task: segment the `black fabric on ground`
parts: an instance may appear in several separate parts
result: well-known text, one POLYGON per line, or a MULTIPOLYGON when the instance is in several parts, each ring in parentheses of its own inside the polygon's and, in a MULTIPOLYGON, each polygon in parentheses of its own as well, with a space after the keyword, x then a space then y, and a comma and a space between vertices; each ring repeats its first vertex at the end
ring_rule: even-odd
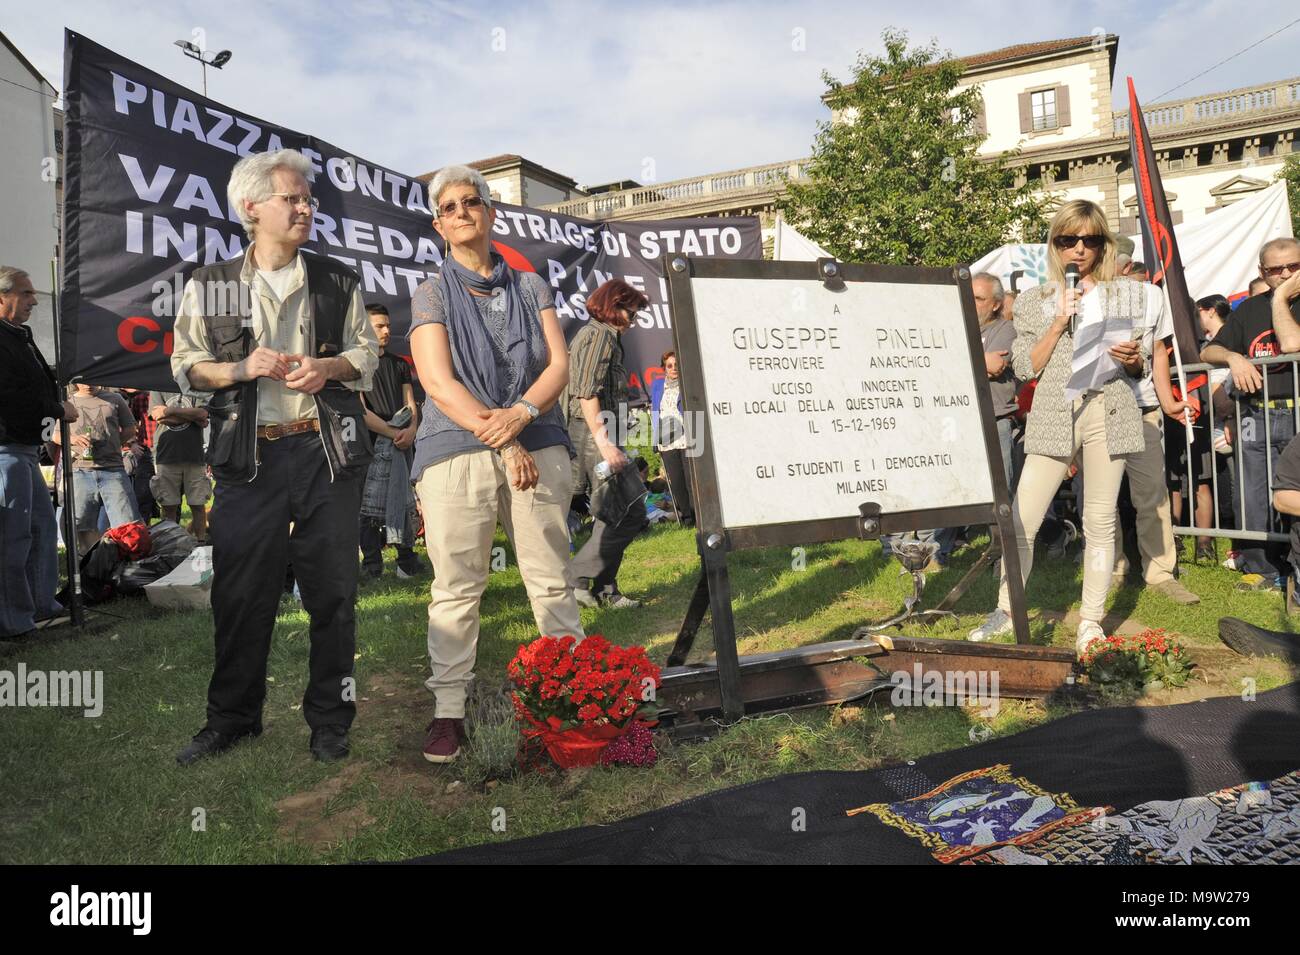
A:
POLYGON ((845 811, 875 802, 894 802, 915 797, 960 774, 998 764, 1009 764, 1011 772, 1052 793, 1067 793, 1081 806, 1110 806, 1118 813, 1148 801, 1201 795, 1249 781, 1272 780, 1300 766, 1300 684, 1261 693, 1254 702, 1230 697, 1165 707, 1129 707, 1086 711, 1016 735, 874 771, 791 774, 707 795, 605 826, 587 826, 518 840, 476 846, 409 860, 416 863, 451 864, 665 863, 938 864, 920 842, 866 814, 847 818, 845 811), (794 810, 805 810, 807 831, 794 831, 794 810))

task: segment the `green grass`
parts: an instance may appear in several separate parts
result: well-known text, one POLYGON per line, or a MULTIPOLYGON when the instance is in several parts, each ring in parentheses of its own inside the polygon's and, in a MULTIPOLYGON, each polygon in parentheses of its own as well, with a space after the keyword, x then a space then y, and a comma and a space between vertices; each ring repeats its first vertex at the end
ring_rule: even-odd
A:
MULTIPOLYGON (((105 607, 111 626, 96 633, 51 638, 0 659, 0 669, 103 670, 105 687, 104 715, 94 719, 60 708, 0 708, 0 862, 77 863, 312 862, 403 858, 486 841, 520 837, 571 826, 608 822, 713 790, 792 771, 866 769, 969 744, 976 725, 1003 736, 1066 714, 1070 707, 1006 701, 991 721, 971 709, 892 709, 886 704, 823 708, 747 719, 704 743, 662 743, 662 759, 654 769, 589 770, 557 775, 502 776, 513 737, 499 703, 505 663, 535 629, 516 566, 493 574, 483 601, 476 709, 487 731, 457 765, 434 768, 420 757, 424 728, 432 713, 424 638, 429 577, 401 581, 393 576, 390 568, 380 583, 364 585, 358 605, 358 714, 350 760, 326 766, 310 760, 300 702, 307 671, 307 616, 290 600, 282 606, 271 652, 263 737, 216 759, 181 770, 173 755, 202 724, 212 650, 209 614, 158 612, 141 600, 119 600, 105 607)), ((736 625, 743 653, 848 637, 857 625, 892 615, 911 586, 873 542, 848 541, 806 547, 804 570, 794 570, 789 548, 742 552, 731 557, 736 625)), ((1242 679, 1253 678, 1260 692, 1293 678, 1280 662, 1237 659, 1217 642, 1217 619, 1227 613, 1274 629, 1291 629, 1277 597, 1233 592, 1234 575, 1217 568, 1190 566, 1184 580, 1204 598, 1198 607, 1182 608, 1153 593, 1126 588, 1112 598, 1113 610, 1181 634, 1203 666, 1191 686, 1143 700, 1149 705, 1241 692, 1242 679)), ((660 663, 666 657, 695 583, 698 565, 691 532, 660 526, 638 539, 629 550, 620 581, 625 591, 646 601, 639 611, 583 610, 584 626, 622 644, 644 644, 660 663)), ((1077 605, 1081 580, 1072 560, 1040 559, 1029 585, 1029 606, 1063 611, 1077 605)), ((962 598, 958 623, 916 633, 954 636, 975 624, 995 601, 995 579, 986 575, 962 598)), ((978 555, 974 547, 963 550, 928 590, 934 602, 978 555)), ((1073 633, 1040 620, 1032 627, 1036 641, 1072 647, 1073 633)), ((694 657, 707 655, 712 637, 705 624, 694 657)))

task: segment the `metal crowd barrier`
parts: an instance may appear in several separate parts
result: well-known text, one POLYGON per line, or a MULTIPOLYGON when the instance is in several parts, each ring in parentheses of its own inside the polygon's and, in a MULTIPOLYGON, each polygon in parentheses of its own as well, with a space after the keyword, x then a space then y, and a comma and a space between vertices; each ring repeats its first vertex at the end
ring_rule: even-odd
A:
MULTIPOLYGON (((1300 434, 1300 381, 1297 377, 1300 353, 1248 360, 1258 367, 1292 364, 1292 388, 1290 397, 1280 399, 1270 393, 1269 372, 1261 371, 1263 381, 1260 390, 1250 395, 1236 393, 1230 380, 1222 387, 1233 390, 1230 395, 1234 400, 1232 439, 1233 476, 1240 520, 1235 523, 1246 523, 1246 482, 1244 476, 1243 404, 1251 408, 1261 403, 1264 410, 1270 409, 1274 402, 1286 402, 1271 410, 1291 410, 1293 430, 1300 434)), ((1214 515, 1213 528, 1204 528, 1174 524, 1173 533, 1188 536, 1226 538, 1246 541, 1289 542, 1289 535, 1274 528, 1282 525, 1282 518, 1272 504, 1273 472, 1273 455, 1270 449, 1264 454, 1264 462, 1267 469, 1267 529, 1236 529, 1222 527, 1217 459, 1220 453, 1213 448, 1214 412, 1212 401, 1203 411, 1201 420, 1206 420, 1211 433, 1210 452, 1211 456, 1210 481, 1214 515)), ((1194 526, 1196 518, 1196 488, 1192 447, 1193 431, 1186 428, 1186 491, 1184 495, 1189 517, 1194 526)), ((1221 371, 1223 366, 1189 362, 1182 367, 1189 378, 1199 372, 1221 371)), ((1262 415, 1265 447, 1271 449, 1272 443, 1271 415, 1262 415)), ((1251 440, 1258 440, 1260 436, 1252 434, 1251 440)))

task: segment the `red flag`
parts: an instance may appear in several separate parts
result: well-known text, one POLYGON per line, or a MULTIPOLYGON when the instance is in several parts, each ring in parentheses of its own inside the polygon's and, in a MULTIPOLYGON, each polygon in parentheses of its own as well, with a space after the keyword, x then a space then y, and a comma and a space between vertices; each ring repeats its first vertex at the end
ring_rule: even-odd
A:
POLYGON ((1167 289, 1178 352, 1183 361, 1198 361, 1199 348, 1192 300, 1187 287, 1182 263, 1174 233, 1173 223, 1141 108, 1136 97, 1133 82, 1129 76, 1128 85, 1130 108, 1130 147, 1143 239, 1144 255, 1153 283, 1167 289))

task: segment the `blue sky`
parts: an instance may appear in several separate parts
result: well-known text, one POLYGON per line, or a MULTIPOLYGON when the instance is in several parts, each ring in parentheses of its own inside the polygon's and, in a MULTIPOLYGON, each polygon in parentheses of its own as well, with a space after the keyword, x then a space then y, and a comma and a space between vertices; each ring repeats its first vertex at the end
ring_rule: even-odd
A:
MULTIPOLYGON (((202 31, 208 50, 231 49, 235 55, 224 71, 208 71, 210 97, 283 126, 317 135, 348 152, 412 175, 450 163, 515 152, 587 184, 625 178, 661 181, 806 156, 825 109, 820 102, 822 70, 846 78, 858 50, 879 51, 881 30, 889 25, 963 55, 1023 42, 1091 34, 1097 27, 1120 36, 1116 92, 1131 73, 1144 103, 1300 16, 1284 3, 1255 0, 1149 3, 1100 1, 1084 6, 1018 2, 880 4, 788 2, 590 4, 562 2, 456 4, 434 0, 349 0, 348 4, 235 0, 216 2, 117 3, 100 0, 0 0, 0 28, 57 88, 62 85, 62 30, 66 26, 186 86, 200 88, 200 68, 172 44, 202 31), (792 40, 802 29, 803 49, 792 40)), ((1300 75, 1298 24, 1171 94, 1172 99, 1300 75)))

